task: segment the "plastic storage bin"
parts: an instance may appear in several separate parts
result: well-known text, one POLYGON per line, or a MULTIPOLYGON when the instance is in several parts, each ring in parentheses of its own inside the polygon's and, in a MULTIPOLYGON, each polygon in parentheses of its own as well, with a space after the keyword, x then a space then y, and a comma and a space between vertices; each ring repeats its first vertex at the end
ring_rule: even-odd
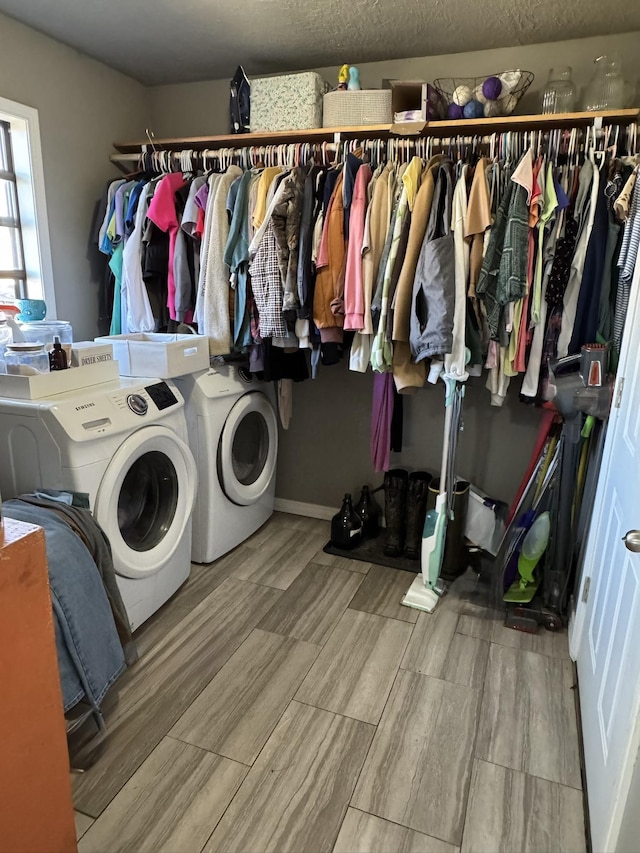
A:
POLYGON ((260 132, 313 129, 322 127, 323 96, 329 86, 318 73, 312 72, 301 73, 264 78, 257 78, 251 81, 251 97, 250 118, 251 132, 260 132))

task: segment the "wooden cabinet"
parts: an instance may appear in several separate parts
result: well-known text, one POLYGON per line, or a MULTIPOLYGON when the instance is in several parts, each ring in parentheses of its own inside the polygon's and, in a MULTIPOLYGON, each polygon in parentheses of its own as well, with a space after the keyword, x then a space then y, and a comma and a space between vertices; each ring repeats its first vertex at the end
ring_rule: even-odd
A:
POLYGON ((0 536, 0 853, 74 853, 76 846, 69 763, 47 570, 44 531, 38 527, 6 518, 0 536))

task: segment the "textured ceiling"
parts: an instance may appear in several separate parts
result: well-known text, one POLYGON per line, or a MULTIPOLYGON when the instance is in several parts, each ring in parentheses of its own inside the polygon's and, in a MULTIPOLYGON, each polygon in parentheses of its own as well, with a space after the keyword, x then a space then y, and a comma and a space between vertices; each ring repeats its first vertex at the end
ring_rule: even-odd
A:
POLYGON ((607 34, 640 29, 640 2, 636 0, 213 0, 211 0, 0 0, 1 11, 147 84, 181 82, 230 77, 239 61, 250 75, 341 64, 346 60, 352 63, 478 50, 607 34))

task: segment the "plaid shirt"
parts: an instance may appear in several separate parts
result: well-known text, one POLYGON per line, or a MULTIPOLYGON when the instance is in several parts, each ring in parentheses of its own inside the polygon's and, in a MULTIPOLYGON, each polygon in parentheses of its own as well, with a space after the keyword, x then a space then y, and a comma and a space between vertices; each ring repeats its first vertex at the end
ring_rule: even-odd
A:
POLYGON ((259 334, 262 339, 269 337, 286 337, 289 332, 282 312, 283 302, 283 288, 277 249, 277 241, 273 225, 270 221, 251 265, 251 280, 254 297, 259 316, 259 334))

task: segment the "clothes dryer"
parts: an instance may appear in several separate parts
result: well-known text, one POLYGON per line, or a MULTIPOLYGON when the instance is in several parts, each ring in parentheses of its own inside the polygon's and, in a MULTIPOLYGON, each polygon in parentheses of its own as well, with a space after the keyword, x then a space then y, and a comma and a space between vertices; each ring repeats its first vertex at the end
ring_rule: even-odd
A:
POLYGON ((210 563, 244 541, 269 519, 274 510, 278 430, 271 385, 254 379, 249 373, 230 365, 222 364, 206 371, 185 375, 174 380, 184 397, 190 446, 195 456, 198 470, 198 494, 194 511, 192 560, 198 563, 210 563))

